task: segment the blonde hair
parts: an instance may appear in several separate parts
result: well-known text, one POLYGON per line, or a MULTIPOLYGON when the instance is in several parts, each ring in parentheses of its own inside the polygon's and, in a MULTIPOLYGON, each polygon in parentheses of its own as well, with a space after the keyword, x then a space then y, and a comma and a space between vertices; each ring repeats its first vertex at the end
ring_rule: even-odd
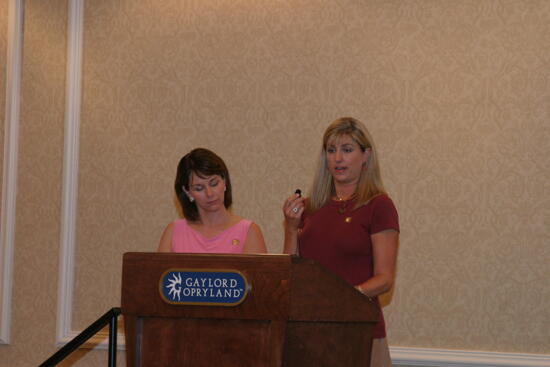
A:
POLYGON ((355 193, 356 201, 355 209, 369 202, 373 197, 382 194, 386 194, 381 177, 377 154, 372 137, 364 125, 357 119, 350 117, 342 117, 332 122, 325 131, 323 138, 323 142, 319 157, 317 170, 311 188, 306 210, 309 212, 313 212, 324 206, 335 194, 335 188, 332 176, 327 167, 326 154, 327 143, 330 139, 345 136, 351 137, 359 146, 363 152, 370 148, 371 152, 366 163, 366 168, 361 173, 355 193))

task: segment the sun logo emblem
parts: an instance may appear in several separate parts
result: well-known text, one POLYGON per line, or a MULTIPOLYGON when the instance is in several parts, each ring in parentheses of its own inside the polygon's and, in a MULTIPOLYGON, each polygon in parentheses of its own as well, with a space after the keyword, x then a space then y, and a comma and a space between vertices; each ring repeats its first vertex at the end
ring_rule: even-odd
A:
POLYGON ((169 284, 165 287, 169 289, 169 291, 168 295, 172 297, 173 301, 177 298, 178 301, 180 301, 181 290, 182 278, 180 273, 172 273, 172 278, 168 280, 169 284))

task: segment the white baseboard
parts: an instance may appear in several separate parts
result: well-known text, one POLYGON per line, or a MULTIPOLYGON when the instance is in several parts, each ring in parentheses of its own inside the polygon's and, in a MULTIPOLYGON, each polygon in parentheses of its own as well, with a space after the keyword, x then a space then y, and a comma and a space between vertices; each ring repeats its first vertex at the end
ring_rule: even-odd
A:
POLYGON ((456 350, 434 349, 399 347, 390 347, 391 358, 394 365, 431 367, 431 366, 446 367, 550 367, 550 355, 542 354, 532 354, 510 353, 488 352, 456 350))
MULTIPOLYGON (((391 358, 394 365, 431 367, 435 366, 440 367, 550 367, 550 355, 538 354, 509 353, 499 352, 489 352, 454 350, 419 348, 395 347, 390 347, 391 358)), ((98 350, 104 350, 108 349, 108 332, 100 332, 83 345, 83 348, 98 350)), ((123 333, 117 333, 117 350, 121 351, 125 351, 125 337, 123 333)), ((67 338, 60 341, 58 346, 63 346, 79 334, 75 331, 71 331, 67 336, 67 338)))

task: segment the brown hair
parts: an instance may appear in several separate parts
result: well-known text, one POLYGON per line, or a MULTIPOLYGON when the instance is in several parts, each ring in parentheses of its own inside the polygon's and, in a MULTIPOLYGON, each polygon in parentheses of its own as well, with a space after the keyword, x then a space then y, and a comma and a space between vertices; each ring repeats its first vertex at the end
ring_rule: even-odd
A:
POLYGON ((224 204, 225 208, 229 208, 232 203, 232 194, 230 176, 224 161, 217 155, 213 152, 204 148, 196 148, 182 157, 178 165, 174 187, 177 198, 182 207, 184 217, 189 221, 193 222, 199 220, 200 216, 195 202, 191 202, 184 190, 189 191, 189 183, 192 172, 202 178, 209 176, 216 175, 220 175, 225 182, 226 191, 224 197, 224 204))

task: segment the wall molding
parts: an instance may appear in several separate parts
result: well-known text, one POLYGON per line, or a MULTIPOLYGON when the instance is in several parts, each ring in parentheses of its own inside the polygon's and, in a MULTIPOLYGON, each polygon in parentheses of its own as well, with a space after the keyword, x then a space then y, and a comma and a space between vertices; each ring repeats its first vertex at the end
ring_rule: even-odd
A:
POLYGON ((2 177, 2 198, 0 218, 0 253, 2 257, 0 264, 0 344, 9 344, 10 340, 12 286, 13 282, 13 260, 16 214, 18 144, 20 101, 21 73, 23 33, 23 0, 9 0, 8 11, 6 85, 6 102, 4 125, 4 149, 2 177))
MULTIPOLYGON (((79 155, 80 123, 82 85, 81 87, 84 17, 84 0, 72 0, 68 1, 67 57, 65 123, 65 130, 63 172, 62 207, 60 251, 59 264, 58 299, 56 331, 56 346, 63 346, 77 336, 81 331, 72 330, 73 300, 75 259, 74 257, 76 242, 78 187, 79 155)), ((108 332, 99 332, 83 346, 89 348, 107 349, 108 343, 108 332)), ((119 349, 124 349, 124 334, 119 333, 116 338, 119 349)))
POLYGON ((545 367, 550 366, 550 355, 491 352, 456 350, 418 348, 396 347, 390 347, 390 351, 393 363, 397 365, 431 367, 431 366, 446 367, 545 367))
POLYGON ((71 331, 74 275, 74 256, 77 209, 78 177, 79 137, 81 97, 81 84, 83 25, 83 16, 84 0, 69 0, 68 5, 67 58, 65 116, 65 128, 63 166, 62 208, 58 292, 58 299, 56 333, 56 345, 62 345, 70 340, 71 331))

